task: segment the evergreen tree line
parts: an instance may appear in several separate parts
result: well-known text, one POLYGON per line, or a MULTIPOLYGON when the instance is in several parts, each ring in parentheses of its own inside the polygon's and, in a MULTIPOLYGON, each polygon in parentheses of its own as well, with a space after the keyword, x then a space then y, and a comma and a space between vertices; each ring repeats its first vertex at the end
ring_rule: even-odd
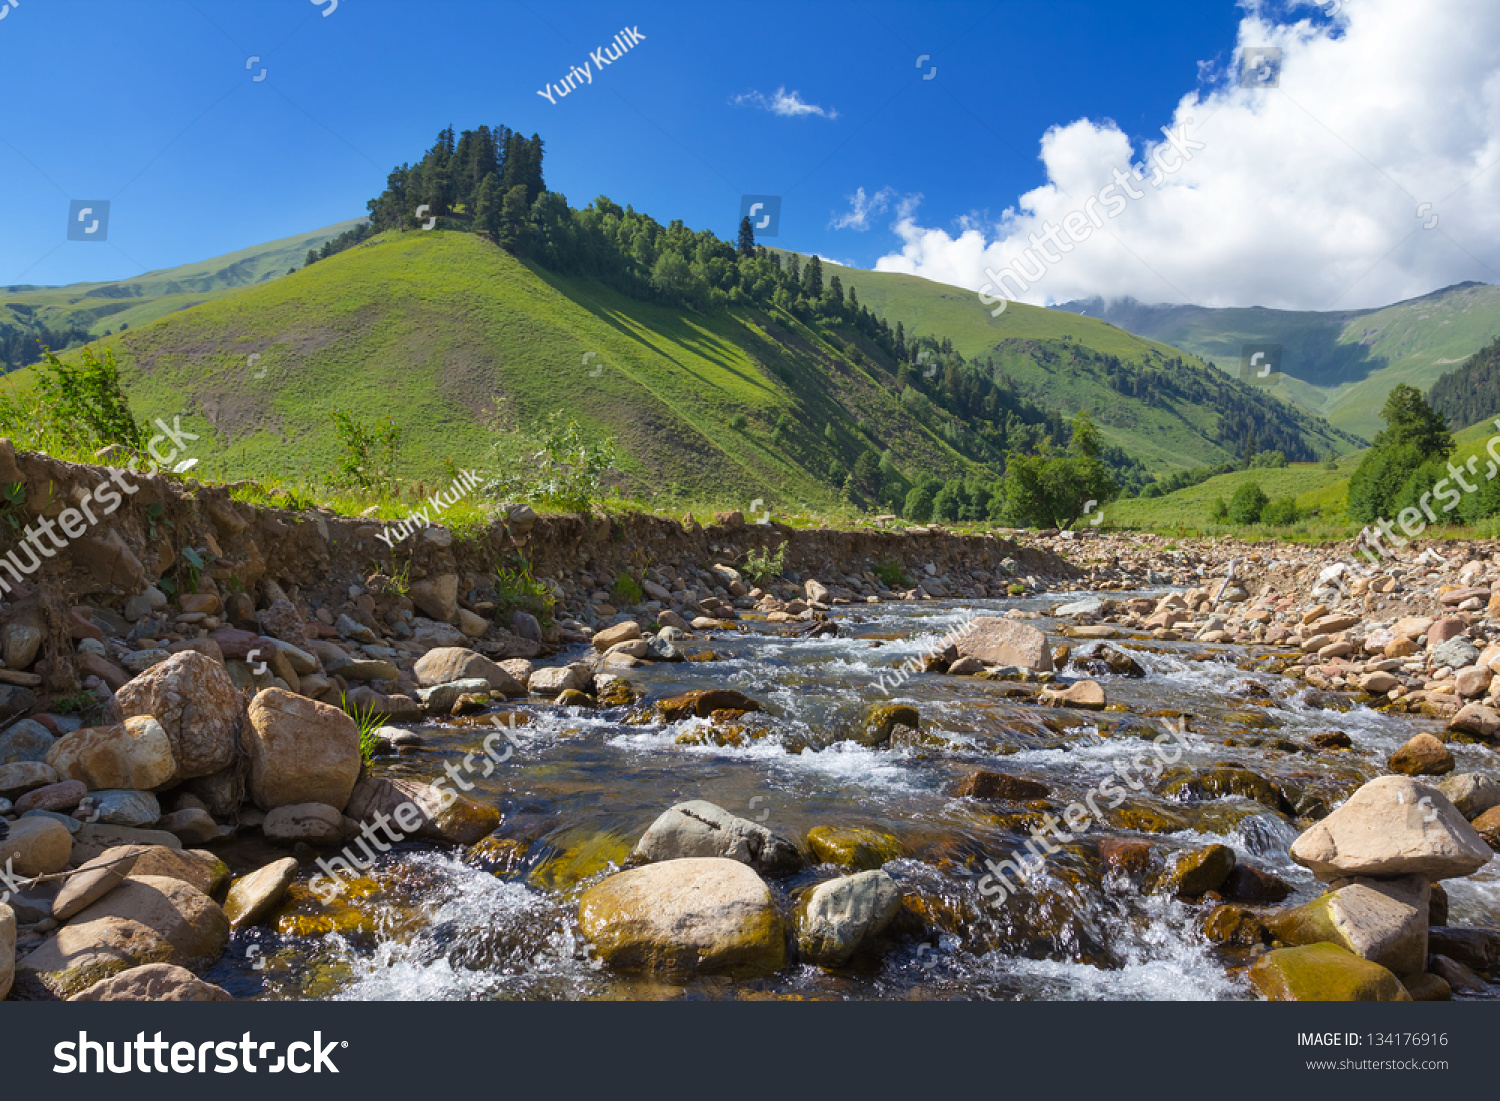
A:
POLYGON ((1460 367, 1441 376, 1430 390, 1429 401, 1433 409, 1443 418, 1450 429, 1457 430, 1500 415, 1500 337, 1468 358, 1460 367))

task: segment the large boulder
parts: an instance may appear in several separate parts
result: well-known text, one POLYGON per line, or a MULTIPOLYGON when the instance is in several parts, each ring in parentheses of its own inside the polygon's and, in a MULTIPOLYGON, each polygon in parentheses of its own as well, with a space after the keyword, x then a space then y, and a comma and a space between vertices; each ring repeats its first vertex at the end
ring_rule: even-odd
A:
POLYGON ((959 656, 974 657, 990 665, 1014 666, 1037 672, 1050 672, 1054 669, 1051 653, 1045 633, 1018 621, 995 617, 981 617, 973 620, 958 640, 956 646, 959 656))
POLYGON ((268 812, 262 825, 262 832, 267 839, 288 844, 302 842, 313 845, 331 845, 339 843, 343 838, 343 816, 339 810, 326 804, 311 802, 277 806, 268 812))
POLYGON ((1411 1001, 1410 996, 1395 974, 1382 966, 1360 958, 1342 947, 1329 943, 1319 943, 1306 946, 1279 949, 1266 953, 1249 971, 1251 984, 1270 1001, 1411 1001))
POLYGON ((420 781, 400 779, 380 779, 367 777, 356 784, 345 811, 349 818, 379 830, 374 836, 383 836, 386 829, 394 830, 404 837, 417 837, 453 844, 472 844, 492 833, 501 824, 501 815, 495 807, 447 788, 440 789, 420 781))
POLYGON ((41 761, 22 761, 16 763, 0 765, 0 797, 13 800, 29 791, 56 783, 60 778, 53 768, 41 761))
POLYGON ((68 865, 73 846, 72 836, 66 826, 51 817, 37 816, 10 822, 8 831, 0 841, 0 868, 10 867, 10 874, 27 877, 58 872, 68 865))
POLYGON ((592 680, 592 670, 579 662, 565 666, 549 667, 535 669, 528 680, 527 687, 529 692, 541 696, 554 697, 569 689, 582 691, 588 687, 592 680))
POLYGON ((1329 942, 1401 975, 1422 971, 1427 961, 1430 884, 1417 875, 1391 880, 1361 878, 1269 920, 1267 924, 1274 937, 1287 945, 1298 946, 1329 942))
POLYGON ((1366 783, 1333 813, 1304 832, 1291 847, 1291 856, 1325 882, 1348 876, 1392 877, 1418 874, 1429 881, 1470 875, 1488 862, 1493 853, 1458 811, 1439 790, 1403 776, 1384 776, 1366 783))
POLYGON ((54 735, 33 719, 24 719, 0 732, 0 765, 26 761, 37 762, 44 761, 55 740, 54 735))
POLYGON ((792 873, 801 867, 802 861, 795 844, 760 825, 735 816, 709 801, 695 800, 675 805, 657 818, 642 836, 631 855, 634 862, 651 863, 692 857, 718 857, 739 861, 764 874, 775 875, 792 873))
POLYGON ((183 847, 179 838, 167 831, 148 829, 141 829, 95 823, 85 823, 73 836, 73 861, 80 864, 91 860, 109 850, 120 846, 157 847, 179 850, 183 847))
POLYGON ((234 761, 246 716, 245 703, 224 666, 195 651, 184 651, 151 668, 122 687, 115 696, 123 719, 145 714, 156 718, 168 737, 176 767, 172 780, 176 782, 221 771, 234 761))
POLYGON ((142 963, 165 962, 187 967, 205 966, 217 959, 228 943, 231 928, 222 910, 209 897, 177 879, 135 875, 86 908, 18 963, 18 972, 33 974, 50 991, 65 998, 102 979, 142 963))
POLYGON ((410 586, 410 598, 418 610, 435 620, 450 624, 454 622, 457 612, 458 578, 456 574, 448 573, 421 579, 410 586))
POLYGON ((841 967, 857 951, 884 931, 901 907, 901 893, 892 878, 884 871, 872 870, 822 883, 812 891, 798 919, 797 937, 800 954, 805 961, 824 967, 841 967))
POLYGON ((72 1002, 109 1001, 150 1002, 187 1002, 232 1001, 233 997, 223 988, 203 981, 184 968, 168 963, 152 963, 130 968, 108 978, 102 979, 69 998, 72 1002))
POLYGON ((594 648, 602 653, 621 643, 642 639, 642 632, 640 626, 632 620, 628 620, 600 630, 593 635, 591 641, 594 648))
POLYGON ((206 850, 175 849, 156 845, 145 847, 138 858, 132 873, 132 877, 153 876, 178 880, 209 896, 217 895, 222 887, 230 881, 230 870, 224 861, 206 850))
POLYGON ((613 967, 629 970, 724 972, 741 977, 775 972, 787 963, 787 930, 768 887, 745 863, 721 858, 686 858, 653 864, 612 875, 587 891, 578 905, 580 930, 597 948, 598 958, 613 967))
POLYGON ((173 781, 177 768, 169 736, 159 721, 150 715, 134 715, 113 726, 80 729, 64 736, 53 745, 47 755, 47 761, 61 776, 84 782, 91 789, 122 789, 153 790, 173 781))
POLYGON ((464 680, 483 679, 490 689, 500 691, 509 697, 524 697, 528 692, 515 678, 490 659, 472 650, 456 647, 441 647, 428 652, 416 661, 413 670, 420 687, 427 688, 464 680))
POLYGON ((1455 766, 1455 759, 1447 746, 1430 734, 1424 732, 1416 735, 1393 753, 1388 760, 1388 767, 1394 772, 1410 776, 1439 775, 1451 772, 1455 766))
POLYGON ((259 692, 250 704, 244 742, 250 761, 250 794, 258 806, 265 810, 296 803, 323 803, 340 810, 345 807, 361 767, 358 725, 341 710, 274 687, 259 692))

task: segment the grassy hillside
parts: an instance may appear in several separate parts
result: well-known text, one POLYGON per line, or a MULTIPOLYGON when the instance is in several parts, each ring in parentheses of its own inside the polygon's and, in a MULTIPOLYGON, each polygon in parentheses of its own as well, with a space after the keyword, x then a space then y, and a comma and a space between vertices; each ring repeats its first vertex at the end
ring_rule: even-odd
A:
MULTIPOLYGON (((24 356, 9 364, 0 356, 0 372, 41 358, 33 335, 40 326, 50 331, 83 331, 92 339, 125 327, 134 328, 245 286, 267 282, 303 265, 307 252, 363 220, 357 219, 267 243, 201 262, 144 274, 129 280, 50 287, 22 285, 0 288, 0 336, 9 328, 16 351, 24 356)), ((82 342, 56 342, 54 350, 82 342)))
POLYGON ((758 496, 778 508, 836 500, 824 477, 833 457, 849 466, 863 447, 889 448, 900 467, 942 474, 969 474, 980 469, 941 438, 944 414, 927 406, 920 419, 898 401, 892 377, 881 373, 874 351, 863 347, 860 364, 842 347, 785 314, 742 309, 703 315, 628 299, 591 280, 560 277, 520 261, 480 236, 440 231, 385 234, 287 277, 240 290, 112 337, 137 414, 183 418, 205 437, 193 450, 207 475, 317 482, 330 470, 336 450, 329 414, 338 407, 368 418, 387 414, 407 432, 408 475, 440 479, 446 459, 460 466, 484 466, 500 428, 532 423, 561 408, 594 433, 619 439, 622 468, 644 494, 749 503, 758 496), (782 445, 772 445, 771 432, 783 415, 791 422, 782 445))
POLYGON ((1000 316, 994 318, 973 292, 909 275, 866 271, 825 263, 826 276, 838 275, 845 287, 855 287, 861 302, 915 334, 934 333, 951 336, 955 347, 966 356, 992 356, 1030 398, 1067 411, 1086 409, 1100 422, 1104 439, 1138 457, 1154 472, 1215 465, 1239 457, 1220 437, 1221 422, 1234 412, 1260 417, 1305 440, 1314 453, 1346 452, 1362 442, 1336 432, 1306 413, 1266 399, 1265 394, 1193 360, 1168 345, 1135 335, 1106 321, 1012 302, 1000 316), (1160 372, 1191 393, 1176 397, 1169 393, 1137 397, 1112 386, 1100 357, 1115 357, 1131 372, 1160 372))
POLYGON ((1237 371, 1244 344, 1281 344, 1283 380, 1273 392, 1353 433, 1370 438, 1382 425, 1378 414, 1387 393, 1400 382, 1427 391, 1437 379, 1500 334, 1500 286, 1465 283, 1380 309, 1318 312, 1255 308, 1217 309, 1193 306, 1150 306, 1127 299, 1108 303, 1095 299, 1067 303, 1058 308, 1107 321, 1237 371))

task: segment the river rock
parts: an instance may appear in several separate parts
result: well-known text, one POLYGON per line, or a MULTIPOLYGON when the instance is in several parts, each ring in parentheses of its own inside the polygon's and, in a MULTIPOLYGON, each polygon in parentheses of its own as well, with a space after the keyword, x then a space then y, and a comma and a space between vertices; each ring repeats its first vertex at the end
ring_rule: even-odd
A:
POLYGON ((1471 772, 1450 775, 1436 785, 1463 816, 1471 822, 1485 812, 1496 806, 1500 806, 1500 782, 1486 775, 1471 772))
POLYGON ((657 818, 641 837, 631 855, 632 862, 649 863, 696 857, 717 857, 739 861, 766 875, 788 874, 801 868, 802 859, 794 843, 753 822, 737 817, 707 801, 695 800, 675 805, 657 818))
POLYGON ((546 667, 534 669, 527 683, 528 691, 533 694, 549 697, 554 697, 566 690, 571 689, 585 691, 592 680, 592 671, 581 663, 558 667, 546 667))
POLYGON ((154 717, 168 736, 176 769, 173 778, 176 782, 221 771, 233 763, 246 718, 245 702, 223 665, 195 651, 183 651, 130 681, 115 695, 123 720, 140 714, 154 717))
POLYGON ((1278 949, 1264 954, 1249 971, 1250 981, 1264 996, 1273 1001, 1411 1001, 1410 995, 1391 971, 1330 943, 1319 943, 1307 946, 1278 949))
POLYGON ((417 660, 413 668, 419 686, 426 688, 461 681, 483 679, 490 689, 497 690, 512 698, 525 697, 526 689, 504 669, 488 658, 472 650, 452 647, 445 647, 429 651, 417 660))
POLYGON ((860 724, 853 732, 853 740, 868 747, 876 748, 887 744, 897 727, 904 726, 914 730, 919 729, 920 717, 916 708, 909 705, 899 704, 877 704, 867 711, 860 724))
POLYGON ((340 668, 339 675, 349 681, 395 681, 400 675, 399 670, 394 663, 381 659, 362 659, 352 661, 340 668))
POLYGON ((36 696, 29 688, 0 684, 0 723, 31 710, 36 704, 36 696))
POLYGON ((411 584, 409 597, 417 609, 434 620, 450 624, 454 622, 457 613, 458 577, 451 572, 424 578, 411 584))
POLYGON ((68 829, 54 819, 39 817, 21 819, 9 824, 8 832, 0 841, 0 869, 9 866, 12 875, 28 877, 61 871, 69 862, 73 846, 72 836, 68 829))
MULTIPOLYGON (((85 822, 73 837, 73 861, 80 863, 94 859, 109 850, 121 846, 148 847, 162 847, 173 850, 180 850, 182 846, 179 839, 167 831, 134 828, 85 822)), ((144 874, 161 874, 155 872, 144 874)))
POLYGON ((1424 732, 1416 735, 1393 753, 1388 761, 1388 767, 1394 772, 1410 776, 1429 775, 1439 775, 1451 772, 1455 765, 1455 759, 1447 747, 1432 735, 1424 732))
POLYGON ((58 739, 47 755, 47 761, 60 775, 84 782, 91 789, 123 788, 142 790, 156 789, 172 781, 178 770, 171 741, 162 724, 150 715, 134 715, 115 725, 80 729, 58 739))
POLYGON ((1268 921, 1268 926, 1277 939, 1293 947, 1324 942, 1336 944, 1399 975, 1422 971, 1427 960, 1430 884, 1419 876, 1407 876, 1391 880, 1357 879, 1268 921))
POLYGON ((593 635, 591 642, 594 648, 601 653, 620 643, 642 638, 642 631, 638 624, 632 620, 628 620, 600 630, 593 635))
POLYGON ((995 617, 981 617, 973 620, 956 644, 959 656, 972 656, 990 665, 1015 666, 1036 672, 1053 672, 1052 656, 1045 634, 1034 628, 1016 621, 995 617))
POLYGON ((140 1002, 193 1002, 232 1001, 233 997, 224 989, 200 979, 184 968, 168 963, 151 963, 131 968, 97 982, 69 998, 72 1002, 111 1001, 140 1002))
POLYGON ((1049 706, 1068 707, 1100 711, 1107 706, 1107 698, 1104 689, 1096 680, 1080 680, 1063 689, 1049 688, 1043 690, 1038 697, 1038 702, 1049 706))
POLYGON ((1235 867, 1236 857, 1233 849, 1221 844, 1211 844, 1202 848, 1183 853, 1166 872, 1157 886, 1158 892, 1173 894, 1181 897, 1196 898, 1221 887, 1235 867))
POLYGON ((855 952, 882 933, 901 908, 901 893, 894 880, 885 871, 871 870, 821 884, 812 891, 799 917, 797 933, 798 947, 803 959, 818 966, 834 968, 843 966, 855 952))
POLYGON ((1020 800, 1045 799, 1051 792, 1046 785, 1036 781, 1027 780, 988 770, 973 770, 961 779, 951 791, 955 797, 988 800, 1020 800))
POLYGON ((140 828, 152 826, 161 819, 161 810, 159 802, 153 793, 129 789, 102 789, 90 793, 83 805, 89 812, 87 821, 101 824, 140 828))
POLYGON ((41 724, 31 719, 23 719, 0 733, 0 765, 22 762, 35 762, 44 761, 55 740, 53 735, 41 724))
POLYGON ((1468 876, 1482 867, 1493 855, 1475 831, 1439 790, 1403 776, 1384 776, 1366 783, 1333 813, 1304 832, 1291 847, 1292 859, 1309 868, 1318 879, 1328 881, 1345 876, 1421 876, 1429 880, 1468 876))
POLYGON ((227 835, 227 828, 221 828, 209 812, 201 807, 187 807, 164 815, 158 824, 159 828, 175 835, 186 845, 198 845, 218 840, 227 835))
POLYGON ((268 607, 260 612, 258 617, 261 632, 269 636, 287 642, 301 649, 306 649, 308 645, 305 620, 294 604, 282 597, 271 602, 268 607))
POLYGON ((230 870, 224 861, 206 850, 175 849, 153 844, 144 848, 137 860, 132 876, 155 876, 179 880, 210 896, 217 895, 222 887, 230 881, 230 870))
POLYGON ((723 858, 685 858, 652 864, 614 874, 588 890, 579 903, 579 929, 597 948, 598 958, 613 967, 629 970, 724 972, 740 977, 773 973, 787 964, 786 927, 768 887, 746 864, 723 858))
MULTIPOLYGON (((1457 670, 1475 664, 1479 656, 1479 650, 1464 638, 1452 637, 1438 643, 1435 647, 1431 647, 1431 636, 1429 636, 1430 656, 1429 664, 1435 667, 1446 667, 1457 670)), ((1435 623, 1433 630, 1438 629, 1435 623)))
POLYGON ((871 870, 880 868, 889 861, 901 856, 901 844, 892 836, 872 829, 849 827, 818 826, 809 831, 807 838, 808 844, 819 861, 857 870, 871 870))
POLYGON ((452 790, 445 779, 441 788, 418 781, 398 779, 379 779, 366 777, 356 784, 345 811, 350 818, 380 831, 375 836, 383 836, 385 829, 396 829, 405 837, 416 836, 452 844, 473 844, 493 832, 501 823, 501 813, 493 806, 452 790), (395 825, 382 826, 382 818, 395 825))
POLYGON ((1500 851, 1500 807, 1494 807, 1474 819, 1472 825, 1476 832, 1492 849, 1500 851))
POLYGON ((463 696, 478 696, 488 699, 491 689, 488 679, 476 678, 445 683, 417 690, 417 695, 427 713, 433 715, 449 715, 455 703, 463 696))
POLYGON ((115 973, 143 963, 168 962, 187 967, 204 966, 216 960, 229 942, 229 923, 222 910, 210 898, 179 880, 153 876, 133 875, 102 898, 91 904, 18 963, 18 973, 31 973, 55 994, 66 997, 115 973))
POLYGON ((41 810, 57 812, 69 811, 76 807, 88 791, 85 785, 76 780, 65 780, 54 784, 32 790, 14 801, 14 812, 23 815, 32 810, 41 810))
POLYGON ((64 882, 52 904, 52 917, 61 922, 69 919, 122 883, 132 872, 144 848, 126 846, 111 849, 84 863, 64 882))
POLYGON ((262 832, 269 839, 285 843, 304 842, 313 845, 330 845, 339 843, 343 836, 343 816, 338 809, 322 803, 307 802, 303 803, 281 805, 269 810, 262 825, 262 832))
POLYGON ((1492 740, 1500 733, 1500 713, 1485 705, 1471 702, 1464 705, 1448 722, 1447 730, 1471 734, 1487 741, 1492 740))
POLYGON ((253 926, 272 913, 297 874, 298 862, 294 857, 285 857, 264 866, 251 874, 236 879, 231 886, 224 904, 224 912, 234 930, 253 926))
POLYGON ((14 800, 29 791, 58 782, 59 777, 55 770, 43 762, 24 761, 11 764, 0 765, 0 797, 14 800))
POLYGON ((15 950, 17 923, 13 909, 7 903, 0 903, 0 1000, 4 1000, 8 995, 13 984, 15 965, 15 950))
POLYGON ((735 689, 716 688, 705 690, 696 690, 680 696, 660 701, 657 707, 666 722, 674 722, 693 717, 709 718, 713 712, 722 710, 745 711, 762 711, 762 705, 735 689))
POLYGON ((257 805, 268 811, 276 807, 301 803, 323 803, 340 810, 345 807, 362 765, 358 726, 344 711, 274 687, 259 692, 249 707, 245 745, 250 761, 250 792, 257 805))

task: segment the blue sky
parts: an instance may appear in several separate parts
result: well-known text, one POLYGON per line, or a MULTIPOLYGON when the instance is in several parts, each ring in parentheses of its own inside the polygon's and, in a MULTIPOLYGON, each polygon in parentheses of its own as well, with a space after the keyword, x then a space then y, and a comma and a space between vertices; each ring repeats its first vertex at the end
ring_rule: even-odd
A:
POLYGON ((0 284, 108 280, 201 259, 360 215, 393 164, 418 157, 441 127, 502 123, 545 138, 547 183, 580 206, 601 193, 651 214, 732 235, 742 193, 781 194, 784 220, 776 243, 870 264, 893 244, 890 235, 829 228, 857 188, 922 194, 924 212, 941 219, 1002 206, 1043 179, 1037 143, 1047 126, 1081 116, 1114 118, 1127 132, 1149 134, 1196 78, 1198 60, 1229 55, 1237 14, 1230 4, 1014 3, 580 4, 342 0, 328 16, 310 0, 21 0, 0 23, 0 187, 0 284), (552 104, 536 93, 630 25, 646 39, 573 95, 552 104), (69 201, 110 198, 109 238, 105 243, 66 240, 69 201), (734 97, 758 93, 769 103, 779 88, 831 113, 786 116, 734 97))
POLYGON ((743 193, 782 195, 779 245, 978 288, 985 263, 1011 259, 1028 230, 1161 140, 1160 128, 1194 113, 1209 146, 1168 189, 1109 227, 1114 240, 1081 250, 1033 292, 1039 302, 1093 293, 1220 304, 1371 305, 1466 278, 1496 281, 1500 171, 1475 182, 1500 140, 1494 97, 1477 93, 1495 74, 1500 41, 1491 0, 1436 0, 1417 11, 1404 0, 1271 0, 1164 2, 553 3, 458 0, 0 0, 0 244, 0 285, 115 279, 205 258, 361 215, 393 164, 417 158, 443 126, 507 125, 545 138, 547 183, 579 207, 601 193, 658 217, 733 235, 743 193), (629 26, 645 40, 556 104, 537 94, 629 26), (1279 90, 1235 88, 1240 46, 1273 43, 1287 51, 1279 90), (110 199, 108 241, 66 240, 72 201, 110 199), (1441 232, 1422 235, 1411 217, 1416 200, 1448 200, 1441 232), (860 189, 877 203, 862 225, 837 224, 860 189), (819 110, 776 112, 777 95, 819 110))

